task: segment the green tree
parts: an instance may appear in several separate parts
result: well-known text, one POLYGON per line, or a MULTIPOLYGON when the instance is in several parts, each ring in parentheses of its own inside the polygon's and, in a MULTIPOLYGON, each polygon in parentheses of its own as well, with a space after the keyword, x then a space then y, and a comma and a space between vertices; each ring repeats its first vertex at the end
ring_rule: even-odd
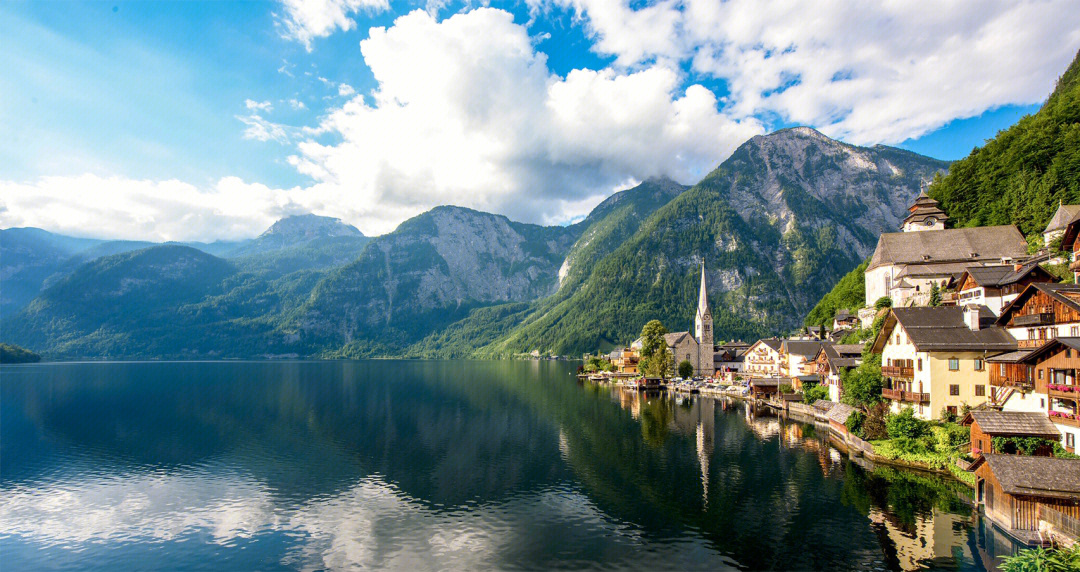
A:
POLYGON ((817 384, 806 386, 803 387, 803 401, 808 404, 811 404, 822 399, 828 400, 829 395, 828 386, 817 384))
POLYGON ((914 416, 914 410, 910 407, 906 407, 898 413, 886 416, 886 427, 889 438, 895 439, 900 438, 916 439, 929 434, 930 430, 928 423, 919 419, 914 416))
POLYGON ((878 403, 882 400, 881 391, 883 387, 883 379, 880 369, 880 354, 870 354, 863 357, 864 361, 861 365, 842 374, 843 392, 842 401, 854 406, 868 407, 878 403))
POLYGON ((935 307, 941 305, 942 297, 941 290, 935 281, 931 286, 929 297, 929 306, 935 307))
POLYGON ((678 375, 683 378, 689 378, 693 376, 694 371, 694 367, 692 363, 688 360, 684 360, 678 364, 678 375))
POLYGON ((886 296, 882 296, 875 303, 874 308, 879 311, 885 308, 890 308, 893 306, 893 302, 891 298, 886 296))
POLYGON ((642 340, 641 359, 639 363, 639 368, 646 376, 666 378, 673 364, 673 357, 669 351, 664 337, 668 332, 659 320, 651 320, 643 328, 640 336, 642 340))

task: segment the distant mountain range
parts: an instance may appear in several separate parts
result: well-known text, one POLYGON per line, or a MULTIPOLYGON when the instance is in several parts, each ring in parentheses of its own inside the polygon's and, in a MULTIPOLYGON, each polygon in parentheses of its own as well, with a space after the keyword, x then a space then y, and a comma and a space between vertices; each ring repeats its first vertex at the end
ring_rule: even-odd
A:
POLYGON ((880 232, 896 229, 921 182, 948 168, 946 163, 894 148, 848 146, 807 128, 794 128, 751 139, 697 185, 689 188, 666 179, 651 180, 607 198, 581 223, 546 228, 460 207, 438 207, 402 223, 394 232, 371 239, 338 220, 306 214, 282 219, 257 238, 236 242, 165 244, 68 238, 36 229, 0 230, 0 327, 3 339, 54 358, 89 357, 173 358, 303 356, 336 357, 420 356, 489 357, 532 351, 574 354, 630 341, 648 319, 659 318, 672 330, 689 328, 696 297, 696 269, 706 260, 717 339, 748 338, 792 330, 818 298, 870 253, 880 232))

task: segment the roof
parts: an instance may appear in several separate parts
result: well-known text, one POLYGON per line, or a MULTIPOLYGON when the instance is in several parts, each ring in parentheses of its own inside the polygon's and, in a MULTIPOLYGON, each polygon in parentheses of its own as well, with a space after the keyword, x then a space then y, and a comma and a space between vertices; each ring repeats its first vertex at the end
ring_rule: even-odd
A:
POLYGON ((856 367, 860 364, 862 355, 863 345, 859 344, 822 344, 822 351, 826 356, 831 371, 836 372, 843 367, 856 367))
POLYGON ((979 287, 1000 287, 1015 283, 1033 274, 1041 273, 1049 280, 1054 279, 1048 272, 1039 266, 1038 259, 1024 263, 1018 270, 1014 265, 992 265, 968 267, 965 271, 979 287))
POLYGON ((861 356, 864 349, 864 344, 837 344, 832 346, 833 350, 842 356, 861 356))
POLYGON ((782 378, 774 377, 769 378, 752 378, 749 383, 752 385, 761 387, 764 386, 779 386, 782 382, 787 381, 782 378))
POLYGON ((999 326, 1003 326, 1008 323, 1014 310, 1021 307, 1029 297, 1040 291, 1046 294, 1052 299, 1076 311, 1080 311, 1080 285, 1072 284, 1042 283, 1033 283, 1028 285, 1015 299, 1002 309, 1001 314, 996 321, 999 326))
POLYGON ((1071 499, 1080 500, 1080 459, 1070 459, 1036 456, 993 454, 984 454, 972 465, 971 470, 976 469, 984 463, 988 465, 1006 494, 1071 499))
POLYGON ((965 425, 973 421, 978 423, 981 430, 985 433, 993 435, 1040 436, 1059 438, 1060 433, 1045 413, 1035 412, 984 410, 971 410, 965 417, 963 421, 965 425))
POLYGON ((818 410, 823 412, 827 412, 833 408, 837 403, 824 399, 819 399, 812 404, 813 407, 818 410))
POLYGON ((845 403, 838 403, 827 411, 826 417, 831 421, 834 421, 841 424, 845 424, 848 418, 855 410, 855 408, 845 403))
POLYGON ((965 307, 952 306, 892 308, 874 342, 873 351, 880 352, 885 342, 891 335, 896 323, 902 325, 907 335, 919 351, 992 351, 1003 352, 1017 350, 1017 341, 1004 328, 993 326, 994 315, 985 305, 978 305, 980 329, 974 330, 970 329, 964 320, 965 307))
POLYGON ((835 317, 835 321, 842 321, 854 319, 857 319, 857 316, 852 314, 849 310, 843 309, 836 312, 835 317))
POLYGON ((990 357, 985 361, 992 363, 1019 363, 1025 361, 1025 358, 1031 354, 1032 350, 1030 349, 1024 349, 1005 353, 990 357))
POLYGON ((689 336, 689 332, 684 331, 682 332, 673 332, 665 334, 664 335, 665 342, 667 346, 674 346, 678 344, 684 337, 689 336))
POLYGON ((760 343, 765 345, 775 351, 779 351, 783 342, 784 341, 777 338, 766 338, 758 340, 754 345, 760 343))
POLYGON ((1027 242, 1017 228, 1012 225, 951 229, 928 232, 912 232, 884 233, 880 235, 878 243, 867 270, 871 270, 882 265, 990 260, 1005 258, 1022 258, 1027 256, 1027 242))
POLYGON ((830 343, 819 340, 783 340, 783 345, 788 354, 800 355, 811 359, 817 355, 821 348, 823 343, 830 343))
POLYGON ((1069 205, 1059 204, 1059 207, 1051 218, 1043 232, 1043 234, 1066 228, 1069 224, 1075 220, 1080 219, 1080 205, 1069 205))

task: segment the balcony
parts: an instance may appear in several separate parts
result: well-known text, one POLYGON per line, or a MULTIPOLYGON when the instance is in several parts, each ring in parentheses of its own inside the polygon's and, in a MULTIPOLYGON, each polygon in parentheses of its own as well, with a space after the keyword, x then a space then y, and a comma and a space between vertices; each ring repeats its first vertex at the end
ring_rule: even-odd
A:
POLYGON ((1047 325, 1055 323, 1055 316, 1053 312, 1042 312, 1033 314, 1014 316, 1012 322, 1015 327, 1030 326, 1047 325))
POLYGON ((1052 410, 1048 412, 1051 423, 1080 427, 1080 420, 1077 415, 1064 412, 1054 411, 1052 410))
POLYGON ((1050 383, 1048 386, 1048 394, 1053 397, 1065 398, 1075 400, 1080 400, 1080 386, 1050 383))
POLYGON ((882 388, 882 396, 887 399, 894 401, 900 402, 929 404, 930 398, 928 393, 913 392, 896 389, 882 388))
POLYGON ((912 367, 896 366, 882 366, 882 375, 889 378, 909 380, 913 379, 914 371, 912 367))
POLYGON ((1018 349, 1035 349, 1041 347, 1051 340, 1047 339, 1022 339, 1018 341, 1018 349))
POLYGON ((1026 380, 991 378, 990 383, 992 386, 999 387, 1005 387, 1014 388, 1023 391, 1029 391, 1034 389, 1034 384, 1032 381, 1026 380))

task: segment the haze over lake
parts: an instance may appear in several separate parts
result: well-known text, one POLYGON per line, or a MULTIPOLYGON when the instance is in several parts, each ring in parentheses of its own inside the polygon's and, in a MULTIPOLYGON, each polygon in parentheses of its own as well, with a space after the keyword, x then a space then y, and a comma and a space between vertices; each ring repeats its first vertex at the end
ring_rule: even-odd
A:
POLYGON ((7 569, 345 569, 367 567, 422 569, 674 568, 689 569, 984 569, 1013 547, 974 516, 953 482, 888 468, 868 472, 829 447, 814 426, 782 419, 744 403, 703 398, 675 400, 578 383, 565 362, 350 361, 340 362, 79 363, 3 367, 0 414, 0 547, 7 569))

